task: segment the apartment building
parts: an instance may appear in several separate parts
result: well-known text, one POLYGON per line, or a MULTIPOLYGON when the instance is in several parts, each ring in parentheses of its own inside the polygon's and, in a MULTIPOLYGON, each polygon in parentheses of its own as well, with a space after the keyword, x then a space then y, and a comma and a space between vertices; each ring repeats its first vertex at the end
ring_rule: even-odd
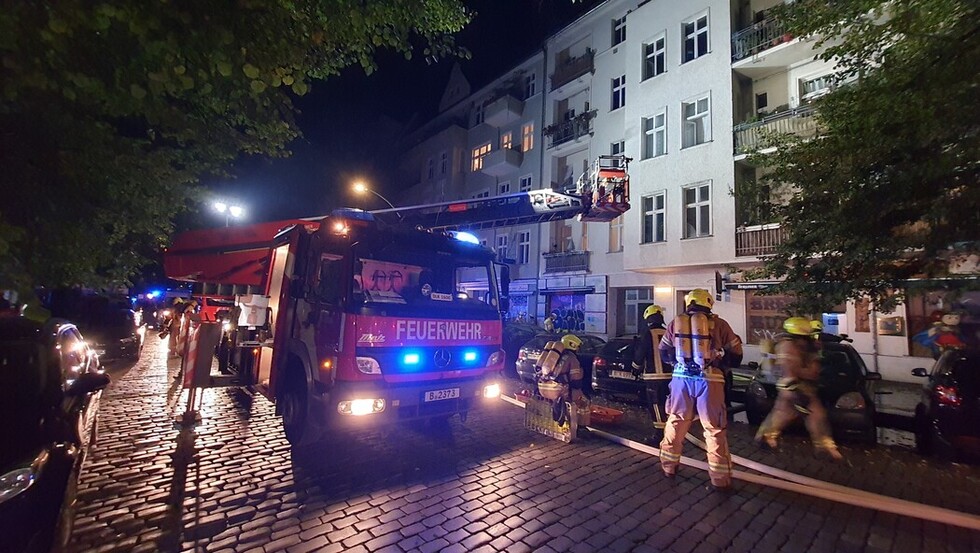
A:
MULTIPOLYGON (((399 184, 405 192, 398 197, 398 205, 428 204, 471 198, 488 198, 542 188, 540 173, 542 154, 540 127, 542 119, 544 68, 544 53, 538 52, 501 76, 474 92, 458 66, 454 67, 439 105, 439 115, 407 136, 405 152, 398 162, 398 174, 410 179, 399 184)), ((535 317, 540 256, 539 246, 541 230, 537 224, 475 231, 483 245, 494 249, 501 261, 507 261, 511 266, 510 317, 535 317)), ((479 294, 486 291, 487 282, 473 282, 464 286, 470 293, 479 294)))
MULTIPOLYGON (((483 237, 487 244, 514 258, 513 238, 517 232, 529 232, 526 263, 517 265, 520 287, 527 286, 526 311, 540 319, 549 313, 559 313, 558 327, 610 337, 642 330, 641 315, 646 306, 657 302, 672 318, 682 307, 683 295, 698 286, 717 292, 715 308, 747 342, 746 361, 760 359, 759 342, 780 332, 787 298, 757 294, 768 282, 745 282, 741 275, 780 242, 783 230, 773 221, 738 204, 734 192, 761 173, 748 156, 759 150, 761 137, 772 130, 810 137, 817 133, 811 102, 830 90, 832 66, 816 59, 812 42, 787 35, 769 10, 780 0, 608 0, 546 39, 540 52, 494 83, 458 102, 457 110, 469 110, 468 127, 459 127, 461 184, 451 199, 503 193, 502 183, 510 186, 523 175, 531 175, 533 186, 567 190, 598 155, 624 153, 631 158, 631 210, 611 223, 584 223, 572 220, 544 224, 538 229, 516 229, 483 237), (518 158, 503 137, 533 123, 533 148, 518 158), (499 93, 517 75, 535 75, 535 95, 513 96, 499 93)), ((909 336, 943 300, 929 297, 887 315, 876 314, 866 305, 845 304, 822 316, 826 329, 850 335, 870 367, 893 379, 909 379, 909 368, 926 365, 909 336)))

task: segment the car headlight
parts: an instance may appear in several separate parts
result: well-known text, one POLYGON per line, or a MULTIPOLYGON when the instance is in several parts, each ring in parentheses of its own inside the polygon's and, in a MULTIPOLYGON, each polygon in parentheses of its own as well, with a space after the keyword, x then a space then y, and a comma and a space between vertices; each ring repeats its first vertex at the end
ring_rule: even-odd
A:
POLYGON ((46 461, 48 457, 48 451, 43 451, 34 459, 30 465, 17 467, 15 469, 0 475, 0 504, 19 495, 28 489, 34 482, 41 467, 46 461))
POLYGON ((866 406, 865 400, 861 394, 857 392, 848 392, 839 397, 834 406, 836 409, 853 410, 860 410, 865 408, 866 406))
POLYGON ((753 381, 747 386, 747 391, 750 395, 759 399, 767 399, 768 395, 763 385, 758 382, 753 381))

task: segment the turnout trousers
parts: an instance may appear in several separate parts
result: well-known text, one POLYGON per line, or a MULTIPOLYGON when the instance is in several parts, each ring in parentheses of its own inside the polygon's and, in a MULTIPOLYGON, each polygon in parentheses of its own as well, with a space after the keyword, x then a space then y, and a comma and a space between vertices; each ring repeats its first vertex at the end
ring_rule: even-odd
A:
POLYGON ((647 405, 650 411, 653 425, 656 430, 663 431, 666 425, 667 416, 666 407, 666 402, 670 392, 670 379, 668 374, 668 378, 654 379, 645 379, 646 395, 647 405))
POLYGON ((727 440, 727 414, 725 406, 724 379, 720 371, 709 369, 703 377, 680 377, 676 372, 670 382, 670 394, 665 405, 668 416, 660 449, 660 456, 662 468, 667 476, 674 476, 680 462, 684 439, 697 414, 704 429, 709 475, 712 485, 719 488, 731 487, 731 457, 727 440))
POLYGON ((785 428, 796 419, 802 416, 814 446, 818 450, 836 450, 836 445, 832 437, 827 413, 818 396, 816 383, 801 379, 783 379, 778 385, 778 395, 772 410, 759 428, 757 438, 763 438, 773 445, 785 428))

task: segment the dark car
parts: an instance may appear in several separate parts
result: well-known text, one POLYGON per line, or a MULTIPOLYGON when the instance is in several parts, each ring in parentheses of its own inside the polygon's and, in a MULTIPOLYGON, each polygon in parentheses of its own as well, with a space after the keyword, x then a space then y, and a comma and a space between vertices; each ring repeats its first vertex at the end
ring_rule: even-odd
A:
MULTIPOLYGON (((872 444, 877 441, 877 430, 875 421, 874 388, 881 375, 868 370, 863 360, 853 347, 845 342, 822 342, 821 366, 818 384, 818 394, 827 411, 833 433, 837 439, 851 439, 872 444)), ((776 384, 779 376, 772 373, 766 374, 761 368, 756 371, 748 385, 745 395, 746 414, 750 424, 757 425, 761 423, 772 408, 777 394, 776 384)))
POLYGON ((97 422, 97 411, 102 389, 109 383, 109 377, 99 371, 99 362, 75 326, 62 320, 53 319, 43 324, 20 317, 0 318, 0 426, 0 534, 4 550, 40 552, 64 546, 70 534, 76 485, 83 458, 95 435, 97 422))
POLYGON ((941 459, 950 460, 962 457, 975 461, 980 460, 980 350, 974 349, 948 350, 943 353, 929 372, 924 368, 913 369, 912 374, 919 377, 927 377, 928 381, 924 384, 920 403, 916 407, 914 425, 917 450, 924 454, 936 453, 941 459))
MULTIPOLYGON (((633 353, 640 336, 626 335, 610 339, 596 355, 593 365, 592 380, 593 389, 597 392, 615 396, 626 396, 646 402, 646 383, 632 372, 633 353)), ((727 372, 728 378, 726 389, 729 401, 743 403, 749 376, 743 368, 727 372)))
POLYGON ((137 316, 131 309, 107 308, 88 311, 81 315, 78 325, 90 345, 104 362, 122 359, 129 360, 138 360, 141 355, 146 329, 145 324, 137 320, 137 316))
POLYGON ((528 323, 513 321, 506 321, 503 326, 502 339, 502 346, 505 352, 506 357, 505 364, 505 370, 515 376, 518 376, 516 370, 516 362, 520 348, 527 342, 543 330, 539 327, 528 323))
MULTIPOLYGON (((516 367, 519 378, 525 382, 533 382, 535 378, 535 366, 547 342, 561 339, 562 334, 542 333, 527 341, 520 349, 517 358, 516 367)), ((605 340, 597 336, 585 334, 576 334, 582 341, 582 345, 576 354, 585 374, 583 380, 586 394, 591 394, 591 372, 594 357, 605 344, 605 340)))

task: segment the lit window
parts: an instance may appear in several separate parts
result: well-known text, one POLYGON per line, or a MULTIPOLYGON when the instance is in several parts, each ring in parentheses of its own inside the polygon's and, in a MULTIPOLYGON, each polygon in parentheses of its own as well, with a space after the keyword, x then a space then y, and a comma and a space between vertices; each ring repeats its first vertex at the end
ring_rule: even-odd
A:
POLYGON ((612 79, 611 90, 612 88, 611 110, 616 110, 626 105, 626 75, 612 79))
POLYGON ((500 145, 501 149, 509 149, 513 146, 512 141, 513 137, 511 132, 505 132, 501 137, 500 141, 500 145))
POLYGON ((684 205, 684 238, 693 238, 711 235, 710 218, 710 184, 698 184, 683 189, 684 205))
POLYGON ((682 104, 682 119, 683 132, 682 147, 685 148, 704 143, 711 140, 710 107, 709 97, 705 96, 690 102, 686 102, 682 104))
POLYGON ((682 63, 686 63, 702 56, 708 53, 708 16, 704 15, 694 20, 682 23, 683 47, 683 56, 682 63))
POLYGON ((522 125, 522 152, 528 152, 534 148, 534 123, 532 122, 522 125))
POLYGON ((612 21, 612 46, 618 45, 626 40, 626 16, 612 21))
POLYGON ((489 143, 472 150, 471 170, 474 172, 481 170, 483 167, 484 157, 491 151, 491 146, 489 143))
POLYGON ((644 53, 643 80, 660 75, 665 72, 666 68, 665 59, 665 47, 666 41, 665 36, 662 35, 650 43, 644 45, 644 53))
POLYGON ((642 234, 641 243, 661 242, 665 241, 665 193, 661 192, 650 196, 645 196, 641 198, 642 215, 642 234))

